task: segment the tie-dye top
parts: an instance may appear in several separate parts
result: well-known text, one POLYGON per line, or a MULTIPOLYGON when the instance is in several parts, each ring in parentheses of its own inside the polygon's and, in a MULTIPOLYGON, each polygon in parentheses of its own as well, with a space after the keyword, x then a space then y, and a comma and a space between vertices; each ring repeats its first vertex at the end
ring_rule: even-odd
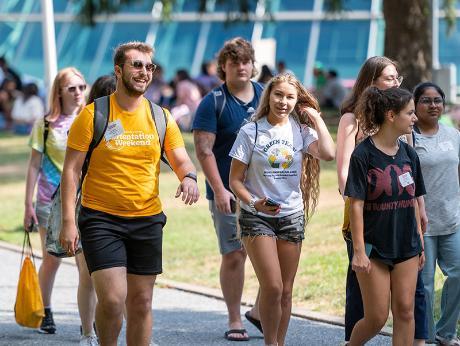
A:
MULTIPOLYGON (((42 157, 42 161, 39 173, 37 193, 37 202, 42 203, 50 203, 51 199, 59 184, 64 162, 67 141, 68 131, 75 117, 74 115, 60 115, 57 120, 49 124, 49 130, 46 145, 46 149, 45 153, 42 157)), ((44 120, 39 118, 35 123, 30 136, 29 146, 43 154, 44 140, 44 120)))

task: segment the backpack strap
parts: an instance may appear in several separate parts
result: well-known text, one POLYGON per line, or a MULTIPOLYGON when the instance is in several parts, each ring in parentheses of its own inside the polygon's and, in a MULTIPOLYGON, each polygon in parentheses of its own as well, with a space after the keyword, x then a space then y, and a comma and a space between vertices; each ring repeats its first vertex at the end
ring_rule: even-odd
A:
POLYGON ((225 107, 226 103, 226 94, 223 85, 218 86, 220 87, 215 88, 212 92, 214 97, 215 109, 216 119, 219 120, 225 107))
POLYGON ((88 151, 85 158, 84 164, 83 164, 79 190, 81 189, 83 182, 88 170, 91 157, 93 151, 98 145, 101 141, 106 130, 108 123, 109 116, 110 110, 110 96, 104 96, 94 100, 94 106, 93 129, 93 137, 90 143, 88 151))
POLYGON ((44 125, 43 140, 44 138, 43 145, 43 153, 41 154, 45 154, 46 150, 46 144, 49 132, 49 126, 50 124, 48 120, 47 121, 45 116, 44 118, 44 125))
POLYGON ((151 114, 155 124, 156 129, 158 134, 161 151, 160 156, 161 160, 169 167, 173 169, 165 156, 164 151, 164 144, 168 119, 164 109, 158 105, 148 100, 149 102, 151 114))

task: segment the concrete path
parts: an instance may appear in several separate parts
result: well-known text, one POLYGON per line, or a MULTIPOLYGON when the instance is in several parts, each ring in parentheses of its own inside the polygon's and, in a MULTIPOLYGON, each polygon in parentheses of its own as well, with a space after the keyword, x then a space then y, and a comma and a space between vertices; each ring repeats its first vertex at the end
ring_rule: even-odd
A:
MULTIPOLYGON (((226 309, 223 301, 197 294, 189 293, 174 289, 156 287, 154 293, 153 313, 155 321, 153 340, 156 345, 165 346, 181 345, 185 346, 224 345, 242 346, 263 345, 263 339, 260 333, 247 322, 245 325, 251 337, 251 341, 238 343, 226 341, 223 337, 226 325, 226 309)), ((62 265, 57 276, 53 296, 53 308, 58 331, 55 335, 43 335, 34 330, 20 327, 14 321, 14 305, 20 262, 20 253, 0 247, 0 345, 78 345, 80 324, 76 301, 77 271, 75 266, 67 264, 62 265)), ((286 344, 296 346, 301 345, 324 346, 338 345, 342 343, 344 331, 342 327, 294 317, 291 321, 286 344)), ((379 336, 367 344, 374 346, 391 345, 391 338, 383 336, 379 336)), ((118 345, 125 345, 124 337, 125 333, 124 328, 118 345)), ((243 314, 247 307, 242 307, 243 314)), ((41 263, 37 259, 37 266, 41 263)))

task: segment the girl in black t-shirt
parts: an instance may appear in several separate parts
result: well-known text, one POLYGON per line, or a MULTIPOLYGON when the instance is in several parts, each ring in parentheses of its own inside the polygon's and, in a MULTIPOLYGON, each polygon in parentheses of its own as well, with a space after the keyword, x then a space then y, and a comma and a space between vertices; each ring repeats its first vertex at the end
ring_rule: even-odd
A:
POLYGON ((380 331, 388 318, 390 298, 394 322, 393 345, 409 345, 413 343, 414 333, 414 298, 418 269, 423 265, 422 246, 415 215, 416 197, 426 194, 417 154, 409 145, 399 140, 400 135, 410 134, 416 118, 412 96, 408 91, 396 88, 381 90, 371 86, 363 94, 359 100, 356 110, 356 114, 364 133, 370 136, 354 149, 351 159, 345 193, 350 199, 350 216, 354 254, 352 261, 352 267, 358 278, 364 304, 364 317, 355 325, 348 345, 363 345, 380 331))

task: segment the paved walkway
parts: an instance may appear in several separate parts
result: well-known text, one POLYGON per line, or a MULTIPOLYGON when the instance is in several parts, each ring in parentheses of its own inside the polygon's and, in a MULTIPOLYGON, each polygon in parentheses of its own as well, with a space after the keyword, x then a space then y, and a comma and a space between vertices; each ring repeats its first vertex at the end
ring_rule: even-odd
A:
MULTIPOLYGON (((242 343, 228 342, 223 337, 226 324, 226 311, 224 303, 220 300, 186 292, 174 289, 156 287, 154 293, 153 313, 155 318, 154 333, 153 339, 156 345, 165 346, 181 345, 186 346, 221 345, 246 346, 263 345, 263 339, 261 335, 252 325, 245 324, 252 339, 248 342, 242 343)), ((53 297, 53 309, 58 330, 56 335, 43 335, 34 330, 20 327, 15 323, 13 310, 20 263, 20 254, 0 247, 0 345, 77 345, 79 338, 79 319, 76 300, 77 270, 75 266, 67 264, 62 265, 57 275, 53 297)), ((329 324, 314 322, 299 318, 292 318, 287 337, 287 345, 305 345, 320 346, 340 345, 343 339, 343 328, 329 324)), ((389 337, 379 336, 367 345, 373 346, 390 345, 391 341, 389 337)), ((119 345, 125 345, 123 329, 119 345)), ((248 309, 242 306, 242 313, 248 309)), ((38 259, 37 266, 41 263, 38 259)))

